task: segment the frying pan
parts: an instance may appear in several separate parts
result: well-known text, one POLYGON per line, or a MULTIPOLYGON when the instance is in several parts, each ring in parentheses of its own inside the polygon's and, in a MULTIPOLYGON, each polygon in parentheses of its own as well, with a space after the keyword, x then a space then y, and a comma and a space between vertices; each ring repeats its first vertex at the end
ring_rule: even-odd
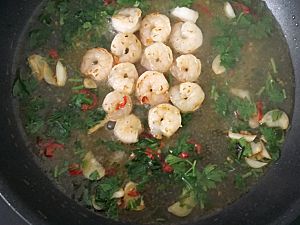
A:
MULTIPOLYGON (((11 207, 30 224, 53 224, 58 225, 97 224, 101 225, 120 224, 95 215, 68 198, 54 186, 37 165, 33 159, 33 155, 28 149, 27 143, 14 107, 15 100, 12 96, 11 89, 14 78, 15 70, 13 63, 14 56, 18 46, 18 40, 21 39, 23 30, 26 29, 26 24, 36 6, 40 4, 40 0, 1 0, 0 7, 0 26, 1 34, 0 41, 1 45, 0 58, 0 94, 1 98, 0 119, 0 196, 10 203, 11 207)), ((220 211, 203 218, 194 224, 204 225, 208 224, 245 225, 288 224, 300 214, 300 46, 300 30, 298 24, 300 20, 300 0, 266 0, 268 6, 276 17, 282 28, 289 46, 295 74, 295 102, 291 128, 288 132, 287 138, 283 147, 281 159, 276 162, 258 184, 239 200, 220 211)))

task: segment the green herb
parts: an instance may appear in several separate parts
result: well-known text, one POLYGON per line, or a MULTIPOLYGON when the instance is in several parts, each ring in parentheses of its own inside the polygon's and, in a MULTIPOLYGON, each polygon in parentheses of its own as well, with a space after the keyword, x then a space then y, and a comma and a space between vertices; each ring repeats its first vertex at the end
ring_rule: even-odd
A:
POLYGON ((90 174, 89 179, 93 181, 98 179, 99 178, 99 174, 97 170, 96 170, 90 174))
POLYGON ((13 96, 23 98, 32 95, 33 91, 36 90, 38 83, 38 82, 35 78, 31 77, 26 79, 21 78, 20 73, 21 72, 17 72, 17 77, 14 83, 13 88, 13 96))
POLYGON ((121 185, 120 180, 116 177, 110 177, 108 178, 103 178, 97 185, 95 189, 95 204, 97 205, 105 211, 106 211, 106 214, 109 218, 116 219, 118 218, 118 212, 117 199, 112 198, 112 195, 117 191, 118 191, 121 185))
POLYGON ((40 111, 44 109, 46 105, 45 101, 39 98, 35 97, 32 98, 26 102, 25 111, 25 126, 27 131, 31 134, 35 134, 39 132, 44 126, 45 123, 44 120, 43 116, 40 115, 40 111))
POLYGON ((144 12, 148 10, 150 6, 150 5, 149 1, 141 0, 117 0, 117 2, 121 8, 131 6, 138 7, 144 12))
POLYGON ((51 27, 47 26, 41 26, 41 28, 37 29, 35 29, 29 32, 29 43, 31 48, 35 49, 40 47, 46 44, 49 39, 49 35, 50 36, 52 31, 51 27))
POLYGON ((173 167, 175 179, 182 182, 190 192, 194 194, 197 201, 201 208, 204 208, 207 197, 207 192, 211 189, 216 188, 217 183, 221 182, 225 176, 225 173, 214 165, 207 165, 201 172, 196 168, 196 164, 197 164, 196 160, 192 162, 186 159, 182 159, 176 156, 169 154, 166 158, 166 162, 173 167))
POLYGON ((240 119, 247 121, 252 116, 256 113, 256 107, 254 103, 250 100, 246 99, 242 99, 238 97, 234 96, 230 96, 230 94, 226 91, 220 91, 218 92, 215 87, 214 87, 211 92, 213 100, 214 98, 215 100, 215 109, 217 113, 223 116, 227 116, 236 112, 238 113, 240 119))
POLYGON ((79 83, 80 83, 84 80, 81 78, 69 78, 68 81, 70 82, 79 83))
POLYGON ((196 0, 175 0, 174 2, 175 6, 184 7, 191 7, 192 5, 195 1, 196 0))
POLYGON ((192 119, 193 117, 193 113, 183 113, 182 115, 181 113, 182 121, 182 126, 186 126, 192 119))
POLYGON ((135 144, 135 148, 136 147, 140 149, 143 149, 150 148, 154 150, 155 149, 159 147, 160 145, 160 141, 158 139, 152 138, 142 138, 135 144))
POLYGON ((85 149, 82 147, 82 145, 81 141, 77 140, 74 142, 74 146, 73 150, 75 155, 82 159, 82 157, 83 159, 86 153, 85 149))
POLYGON ((280 119, 283 114, 283 112, 279 110, 273 110, 271 114, 272 118, 272 121, 276 121, 280 119))
POLYGON ((77 94, 73 96, 71 102, 72 100, 72 105, 74 105, 79 108, 81 108, 81 105, 84 104, 90 104, 88 105, 92 104, 93 100, 85 96, 87 95, 83 94, 79 94, 81 93, 77 94))
POLYGON ((106 112, 101 108, 97 108, 93 110, 88 112, 87 114, 87 118, 85 119, 86 127, 89 128, 93 127, 101 121, 106 117, 106 112))
POLYGON ((48 118, 46 122, 47 128, 47 136, 54 138, 56 140, 63 141, 70 137, 71 133, 72 130, 77 129, 82 129, 83 127, 83 122, 80 115, 80 111, 74 107, 68 106, 67 107, 54 111, 48 118))
POLYGON ((280 147, 284 140, 284 134, 283 130, 276 128, 261 127, 260 130, 261 134, 263 135, 267 142, 266 148, 271 155, 273 160, 277 161, 276 160, 280 157, 280 147))
POLYGON ((78 85, 80 86, 76 86, 72 87, 72 90, 81 90, 85 88, 84 85, 78 85))
POLYGON ((178 155, 183 152, 188 152, 192 154, 194 153, 195 144, 189 143, 190 137, 188 134, 184 133, 178 138, 178 139, 175 145, 175 147, 170 147, 168 151, 174 155, 178 155))
POLYGON ((59 177, 67 172, 69 167, 69 163, 68 161, 64 161, 62 165, 61 166, 57 165, 55 166, 53 174, 54 178, 58 178, 59 177))
POLYGON ((274 103, 282 103, 286 98, 285 94, 285 90, 282 88, 280 86, 272 77, 271 75, 270 75, 266 82, 265 87, 266 87, 265 91, 267 95, 268 96, 270 101, 274 103))
POLYGON ((237 159, 239 160, 243 157, 247 157, 251 155, 252 153, 252 151, 250 143, 245 140, 245 138, 240 138, 242 139, 235 140, 231 140, 231 148, 235 155, 236 151, 236 148, 237 146, 241 148, 239 152, 237 152, 237 159))

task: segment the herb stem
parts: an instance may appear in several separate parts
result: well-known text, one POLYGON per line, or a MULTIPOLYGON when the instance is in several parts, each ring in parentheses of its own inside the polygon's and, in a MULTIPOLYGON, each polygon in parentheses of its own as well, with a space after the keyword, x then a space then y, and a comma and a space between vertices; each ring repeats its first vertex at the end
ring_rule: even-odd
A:
POLYGON ((80 85, 78 86, 72 87, 72 90, 79 90, 84 89, 84 85, 80 85))
POLYGON ((69 78, 68 81, 71 82, 78 83, 83 81, 83 79, 81 78, 69 78))

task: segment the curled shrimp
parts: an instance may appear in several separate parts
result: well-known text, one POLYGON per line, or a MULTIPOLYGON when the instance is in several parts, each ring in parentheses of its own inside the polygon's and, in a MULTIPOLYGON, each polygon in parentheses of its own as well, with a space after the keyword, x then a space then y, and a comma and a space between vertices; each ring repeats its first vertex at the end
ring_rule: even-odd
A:
POLYGON ((102 48, 94 48, 87 51, 83 58, 80 69, 83 74, 90 77, 95 80, 98 81, 106 80, 108 76, 113 65, 113 58, 112 56, 106 49, 102 48))
POLYGON ((149 110, 148 118, 148 122, 150 129, 152 135, 156 138, 160 139, 163 137, 161 136, 169 137, 173 135, 181 126, 181 115, 179 109, 172 105, 167 103, 163 104, 161 104, 154 107, 149 110))
POLYGON ((202 89, 198 84, 189 82, 185 82, 175 86, 170 89, 170 99, 173 104, 180 109, 180 111, 184 113, 196 111, 201 105, 204 100, 205 96, 205 95, 202 89))
POLYGON ((138 78, 138 73, 136 69, 134 64, 130 63, 122 63, 115 65, 112 69, 110 74, 108 77, 108 82, 110 86, 114 88, 114 90, 125 93, 126 94, 130 94, 134 91, 135 87, 135 82, 138 78))
POLYGON ((119 57, 119 62, 128 62, 133 63, 137 62, 140 58, 142 54, 142 47, 140 42, 134 34, 130 33, 118 33, 114 38, 111 44, 111 51, 115 56, 119 57))
POLYGON ((171 26, 169 18, 167 16, 157 13, 153 13, 146 16, 145 17, 142 21, 140 29, 140 35, 141 41, 143 45, 148 46, 154 43, 155 42, 166 42, 168 39, 171 32, 171 26))
POLYGON ((188 55, 183 55, 179 56, 173 64, 170 70, 172 74, 178 81, 183 82, 192 82, 197 80, 200 75, 201 71, 201 61, 193 55, 191 54, 186 54, 188 55))
POLYGON ((139 118, 133 114, 131 114, 117 120, 114 129, 114 135, 122 142, 128 144, 134 143, 138 142, 138 138, 139 134, 143 131, 143 128, 141 122, 139 118))
POLYGON ((142 11, 138 8, 124 8, 119 11, 114 15, 112 17, 112 25, 113 27, 116 31, 124 33, 124 32, 133 33, 137 31, 140 28, 141 22, 142 11))
POLYGON ((173 55, 172 51, 169 47, 164 44, 159 42, 160 43, 155 43, 145 48, 141 61, 141 65, 147 69, 147 70, 151 70, 161 72, 167 72, 171 66, 173 61, 173 55))
POLYGON ((110 120, 115 121, 131 113, 133 105, 130 96, 123 93, 117 91, 113 91, 106 95, 106 97, 104 98, 102 106, 105 112, 107 113, 110 120))
POLYGON ((147 71, 144 73, 138 78, 136 86, 136 96, 142 104, 148 104, 153 106, 161 103, 165 103, 169 101, 169 96, 168 89, 169 91, 169 86, 168 82, 163 74, 159 72, 155 71, 147 71))
POLYGON ((202 45, 203 41, 203 36, 202 32, 199 27, 195 24, 191 22, 178 22, 173 26, 172 31, 170 38, 170 43, 174 49, 178 52, 182 54, 186 54, 194 52, 196 50, 202 45))

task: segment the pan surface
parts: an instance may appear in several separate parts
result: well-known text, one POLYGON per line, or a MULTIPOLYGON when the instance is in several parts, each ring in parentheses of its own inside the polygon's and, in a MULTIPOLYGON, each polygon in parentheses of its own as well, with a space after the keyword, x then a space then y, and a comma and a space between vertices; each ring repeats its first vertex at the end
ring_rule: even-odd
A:
MULTIPOLYGON (((29 1, 25 0, 8 0, 0 2, 1 46, 0 87, 1 95, 0 124, 1 130, 0 141, 1 145, 0 158, 0 197, 7 199, 11 206, 31 224, 75 224, 120 224, 100 217, 88 211, 63 195, 53 185, 34 162, 32 154, 27 149, 25 138, 20 131, 20 124, 15 115, 13 105, 14 101, 11 92, 14 70, 12 66, 15 52, 18 46, 18 42, 27 21, 40 1, 36 0, 29 1)), ((300 2, 296 0, 266 0, 267 4, 281 25, 289 46, 295 73, 295 103, 292 123, 292 127, 288 133, 281 158, 267 173, 251 191, 239 200, 218 213, 204 218, 195 224, 235 224, 239 225, 256 224, 288 224, 300 214, 300 190, 299 186, 300 176, 300 76, 300 31, 299 27, 300 17, 300 2)))

